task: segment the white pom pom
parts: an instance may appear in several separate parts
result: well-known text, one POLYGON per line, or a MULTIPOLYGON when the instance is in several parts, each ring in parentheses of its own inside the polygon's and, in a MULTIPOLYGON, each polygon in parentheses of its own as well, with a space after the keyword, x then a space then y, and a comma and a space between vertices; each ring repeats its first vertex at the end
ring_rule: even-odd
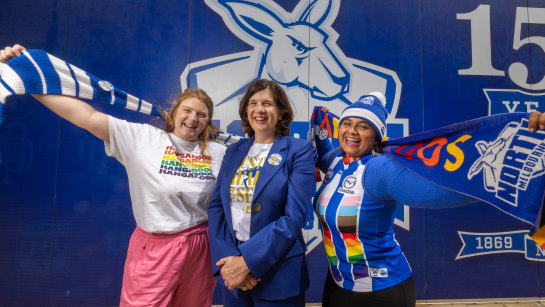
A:
POLYGON ((376 91, 378 92, 373 92, 368 95, 370 95, 374 96, 379 99, 384 107, 386 106, 386 98, 383 93, 376 91))

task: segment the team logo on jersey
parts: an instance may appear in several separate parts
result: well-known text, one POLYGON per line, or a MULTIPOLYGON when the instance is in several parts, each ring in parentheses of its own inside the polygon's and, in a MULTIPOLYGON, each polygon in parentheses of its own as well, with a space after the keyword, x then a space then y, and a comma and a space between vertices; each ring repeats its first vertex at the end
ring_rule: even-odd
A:
POLYGON ((328 170, 324 178, 322 183, 325 184, 327 184, 331 178, 333 174, 333 170, 332 169, 328 169, 328 170))
POLYGON ((345 178, 342 184, 342 187, 338 189, 338 192, 345 194, 353 194, 355 193, 353 189, 355 186, 357 182, 357 178, 353 176, 349 176, 345 178))
POLYGON ((343 187, 346 189, 351 189, 356 185, 357 179, 356 177, 352 176, 347 176, 343 182, 343 187))
POLYGON ((388 276, 388 272, 387 268, 369 268, 369 272, 371 277, 376 278, 387 278, 388 276))
POLYGON ((483 184, 486 191, 495 193, 495 197, 515 207, 518 207, 518 201, 519 191, 525 191, 530 181, 534 178, 543 175, 545 171, 545 144, 542 143, 542 137, 538 134, 545 134, 541 129, 531 134, 527 129, 528 123, 528 119, 522 119, 521 123, 515 122, 509 123, 500 133, 495 140, 490 142, 482 141, 477 141, 475 145, 478 151, 481 156, 472 165, 466 177, 470 180, 475 176, 482 172, 483 174, 483 184))

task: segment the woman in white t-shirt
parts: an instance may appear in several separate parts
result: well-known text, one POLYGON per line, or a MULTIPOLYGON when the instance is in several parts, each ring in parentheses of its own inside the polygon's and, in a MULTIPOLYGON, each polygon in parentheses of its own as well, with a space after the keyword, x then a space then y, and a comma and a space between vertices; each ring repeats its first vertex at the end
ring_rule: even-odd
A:
MULTIPOLYGON (((213 113, 213 103, 204 91, 187 89, 177 98, 169 112, 165 112, 166 129, 164 130, 145 124, 132 123, 109 116, 94 109, 88 104, 76 98, 59 95, 32 95, 59 116, 88 131, 103 141, 108 155, 114 157, 125 167, 128 176, 133 212, 137 226, 130 240, 124 272, 120 306, 210 306, 215 283, 211 271, 207 216, 206 208, 213 190, 225 150, 224 146, 209 140, 217 130, 211 120, 213 113)), ((14 57, 19 56, 24 48, 18 44, 0 51, 0 61, 5 62, 14 57)))
POLYGON ((260 79, 251 83, 240 103, 239 112, 244 132, 251 138, 231 145, 226 151, 212 199, 208 207, 209 225, 213 271, 215 275, 221 274, 221 284, 224 306, 283 306, 305 306, 304 294, 309 282, 305 253, 305 243, 301 231, 308 214, 314 185, 315 173, 312 146, 308 141, 290 137, 289 125, 293 119, 293 112, 287 97, 280 85, 270 80, 260 79))

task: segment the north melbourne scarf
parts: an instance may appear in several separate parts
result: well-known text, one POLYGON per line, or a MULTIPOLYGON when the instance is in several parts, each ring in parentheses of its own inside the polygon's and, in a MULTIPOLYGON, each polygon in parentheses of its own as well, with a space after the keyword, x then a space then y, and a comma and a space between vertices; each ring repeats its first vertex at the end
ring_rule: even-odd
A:
MULTIPOLYGON (((490 204, 504 212, 534 226, 530 233, 532 239, 545 249, 545 227, 542 227, 541 211, 545 189, 545 131, 541 129, 531 134, 528 130, 528 113, 505 113, 476 119, 405 137, 383 141, 383 153, 417 174, 441 186, 473 197, 490 204)), ((331 138, 338 136, 338 117, 331 113, 322 111, 321 107, 315 107, 310 120, 309 140, 314 141, 314 135, 331 138)))

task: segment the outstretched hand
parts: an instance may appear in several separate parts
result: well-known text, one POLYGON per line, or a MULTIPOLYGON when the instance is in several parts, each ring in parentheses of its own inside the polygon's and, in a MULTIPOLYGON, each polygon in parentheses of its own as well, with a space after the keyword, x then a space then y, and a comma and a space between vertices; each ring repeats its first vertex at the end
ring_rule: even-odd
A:
POLYGON ((0 62, 6 63, 7 62, 13 58, 21 55, 23 50, 27 50, 24 47, 18 44, 14 44, 16 45, 10 47, 10 46, 3 48, 5 49, 0 50, 0 62))
POLYGON ((537 111, 535 111, 530 114, 528 127, 530 132, 534 132, 538 129, 545 129, 545 113, 541 113, 537 111))

